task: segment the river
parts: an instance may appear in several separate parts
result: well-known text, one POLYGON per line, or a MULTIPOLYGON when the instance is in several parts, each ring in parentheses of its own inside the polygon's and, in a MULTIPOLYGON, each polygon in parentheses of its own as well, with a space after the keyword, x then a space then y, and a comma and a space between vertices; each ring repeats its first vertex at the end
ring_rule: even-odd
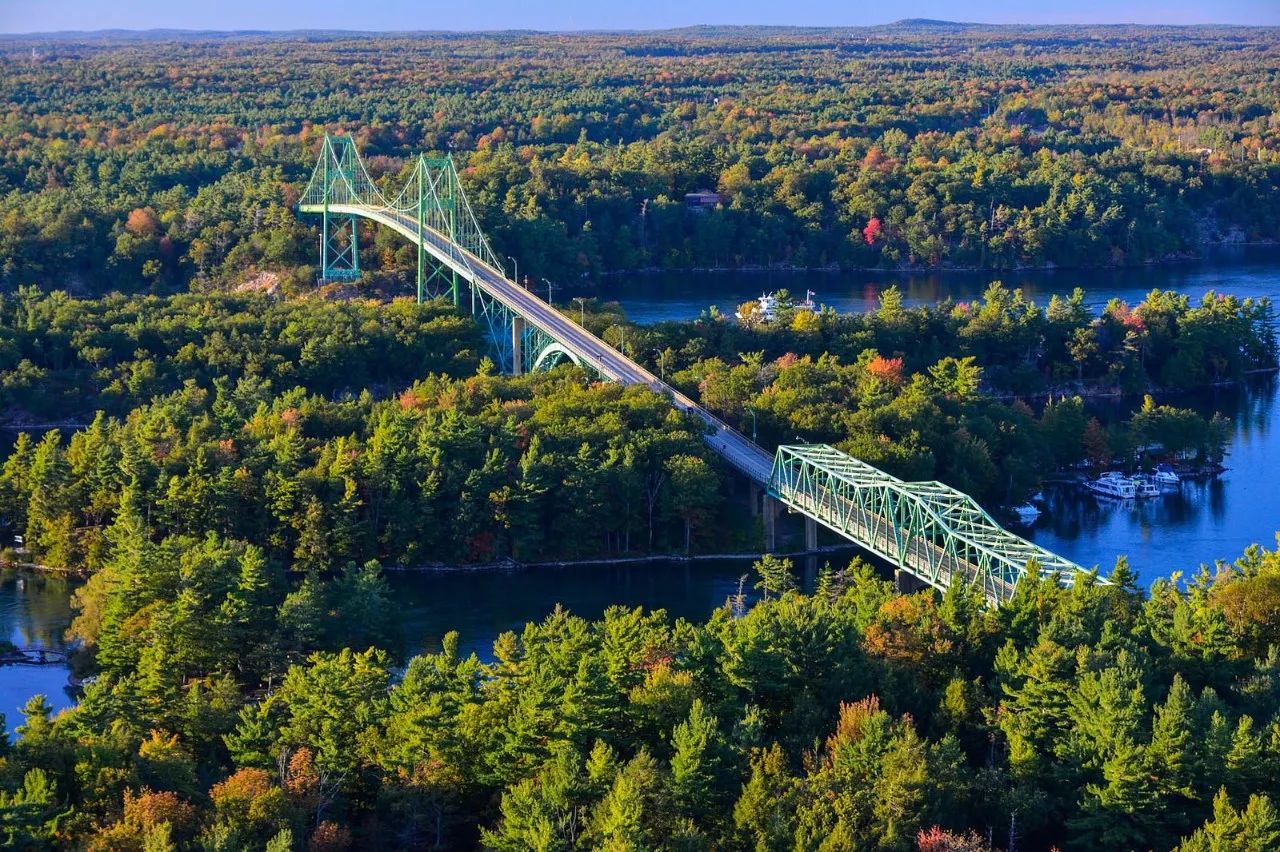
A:
MULTIPOLYGON (((1020 533, 1082 565, 1109 568, 1119 554, 1127 555, 1145 585, 1176 570, 1191 573, 1202 563, 1235 558, 1252 542, 1273 548, 1280 525, 1280 495, 1275 484, 1280 471, 1280 396, 1273 377, 1240 388, 1168 401, 1208 412, 1221 411, 1234 425, 1224 474, 1212 481, 1184 483, 1178 493, 1131 506, 1098 503, 1094 498, 1048 490, 1045 515, 1020 533)), ((595 618, 611 604, 664 608, 672 615, 701 620, 739 590, 739 578, 750 571, 750 560, 703 560, 581 565, 567 567, 388 575, 402 614, 406 651, 437 651, 445 631, 458 630, 461 648, 488 658, 495 635, 542 618, 559 602, 581 616, 595 618)), ((996 276, 1040 302, 1085 283, 1091 305, 1101 305, 1114 296, 1135 303, 1153 288, 1175 289, 1197 298, 1206 290, 1280 299, 1280 249, 1244 249, 1200 263, 1151 269, 1081 273, 1062 271, 994 275, 793 274, 688 274, 636 278, 626 286, 614 281, 602 295, 619 300, 634 321, 651 322, 692 317, 712 303, 727 313, 762 290, 787 287, 795 294, 813 288, 818 300, 843 310, 873 309, 880 289, 896 283, 912 303, 977 297, 996 276)), ((19 646, 59 649, 71 617, 69 580, 11 573, 0 574, 0 634, 19 646)), ((11 728, 21 720, 15 710, 31 695, 42 691, 57 708, 71 704, 64 667, 0 666, 0 707, 11 728)), ((830 556, 833 565, 848 561, 849 553, 830 556)), ((745 586, 748 602, 753 598, 750 579, 745 586)))

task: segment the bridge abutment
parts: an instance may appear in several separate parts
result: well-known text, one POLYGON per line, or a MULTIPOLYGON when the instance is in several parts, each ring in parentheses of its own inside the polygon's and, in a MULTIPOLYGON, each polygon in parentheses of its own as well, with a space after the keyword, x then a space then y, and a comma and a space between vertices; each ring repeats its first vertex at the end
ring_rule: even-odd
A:
POLYGON ((816 520, 805 515, 804 533, 805 531, 805 547, 806 551, 814 551, 818 548, 817 535, 818 530, 816 520))

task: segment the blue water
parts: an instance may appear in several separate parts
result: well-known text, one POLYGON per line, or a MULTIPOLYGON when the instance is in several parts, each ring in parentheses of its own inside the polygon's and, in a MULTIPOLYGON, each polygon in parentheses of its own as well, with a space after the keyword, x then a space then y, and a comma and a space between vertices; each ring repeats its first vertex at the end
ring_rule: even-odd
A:
POLYGON ((980 297, 992 280, 999 280, 1044 306, 1052 294, 1067 295, 1077 286, 1085 290, 1088 304, 1098 309, 1115 297, 1136 305, 1153 289, 1176 290, 1198 298, 1209 290, 1241 297, 1267 296, 1280 301, 1280 246, 1249 246, 1216 250, 1205 260, 1165 266, 1115 270, 1086 270, 910 273, 892 272, 685 272, 606 278, 594 295, 620 303, 630 320, 642 324, 695 318, 712 304, 731 317, 739 305, 769 291, 786 288, 799 299, 808 289, 815 292, 814 300, 842 312, 861 312, 876 309, 881 291, 897 285, 910 305, 930 304, 948 298, 962 302, 980 297))
POLYGON ((1096 564, 1108 571, 1118 555, 1126 555, 1145 583, 1179 570, 1189 576, 1202 564, 1211 565, 1217 560, 1235 560, 1251 542, 1273 549, 1280 526, 1280 489, 1277 485, 1280 463, 1280 398, 1275 377, 1239 389, 1221 391, 1210 398, 1170 399, 1170 403, 1196 408, 1207 414, 1217 411, 1230 420, 1233 428, 1224 474, 1211 479, 1183 482, 1177 494, 1126 504, 1060 490, 1046 489, 1047 510, 1032 528, 1017 530, 1032 540, 1088 568, 1096 564))
MULTIPOLYGON (((21 648, 66 649, 64 634, 72 619, 70 596, 75 583, 60 577, 3 569, 0 573, 0 637, 21 648)), ((35 665, 0 665, 0 714, 4 715, 9 733, 24 720, 19 710, 33 694, 43 693, 57 711, 74 703, 68 684, 69 669, 62 665, 33 666, 35 665)))

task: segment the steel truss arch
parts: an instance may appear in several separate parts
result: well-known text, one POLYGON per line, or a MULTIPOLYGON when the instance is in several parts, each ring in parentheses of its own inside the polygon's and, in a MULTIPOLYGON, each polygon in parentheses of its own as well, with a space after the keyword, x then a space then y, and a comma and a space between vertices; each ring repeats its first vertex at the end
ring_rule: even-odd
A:
POLYGON ((945 589, 957 581, 979 585, 989 602, 998 605, 1011 599, 1018 581, 1032 571, 1070 586, 1085 569, 1004 529, 971 497, 940 482, 906 482, 827 445, 786 445, 778 448, 769 485, 771 495, 938 589, 945 589))

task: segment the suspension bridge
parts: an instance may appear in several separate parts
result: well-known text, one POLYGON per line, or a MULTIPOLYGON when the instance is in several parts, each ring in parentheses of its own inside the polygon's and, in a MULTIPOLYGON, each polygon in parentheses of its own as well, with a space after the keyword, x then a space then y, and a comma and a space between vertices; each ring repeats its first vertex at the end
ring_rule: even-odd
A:
POLYGON ((822 524, 933 587, 945 589, 958 578, 981 587, 992 605, 1009 600, 1019 579, 1029 570, 1055 575, 1068 584, 1082 568, 1003 529, 968 496, 938 482, 906 483, 826 445, 784 446, 774 456, 508 276, 481 229, 464 192, 452 157, 417 157, 399 193, 385 193, 369 175, 351 137, 326 135, 310 180, 299 201, 298 211, 322 216, 321 273, 326 281, 359 278, 358 219, 367 219, 393 229, 417 247, 417 298, 449 297, 461 309, 465 304, 486 332, 496 365, 512 374, 544 370, 568 360, 608 381, 643 385, 668 398, 674 406, 703 420, 707 445, 766 495, 763 503, 766 549, 774 549, 777 505, 784 505, 806 517, 806 544, 815 545, 817 524, 822 524))

